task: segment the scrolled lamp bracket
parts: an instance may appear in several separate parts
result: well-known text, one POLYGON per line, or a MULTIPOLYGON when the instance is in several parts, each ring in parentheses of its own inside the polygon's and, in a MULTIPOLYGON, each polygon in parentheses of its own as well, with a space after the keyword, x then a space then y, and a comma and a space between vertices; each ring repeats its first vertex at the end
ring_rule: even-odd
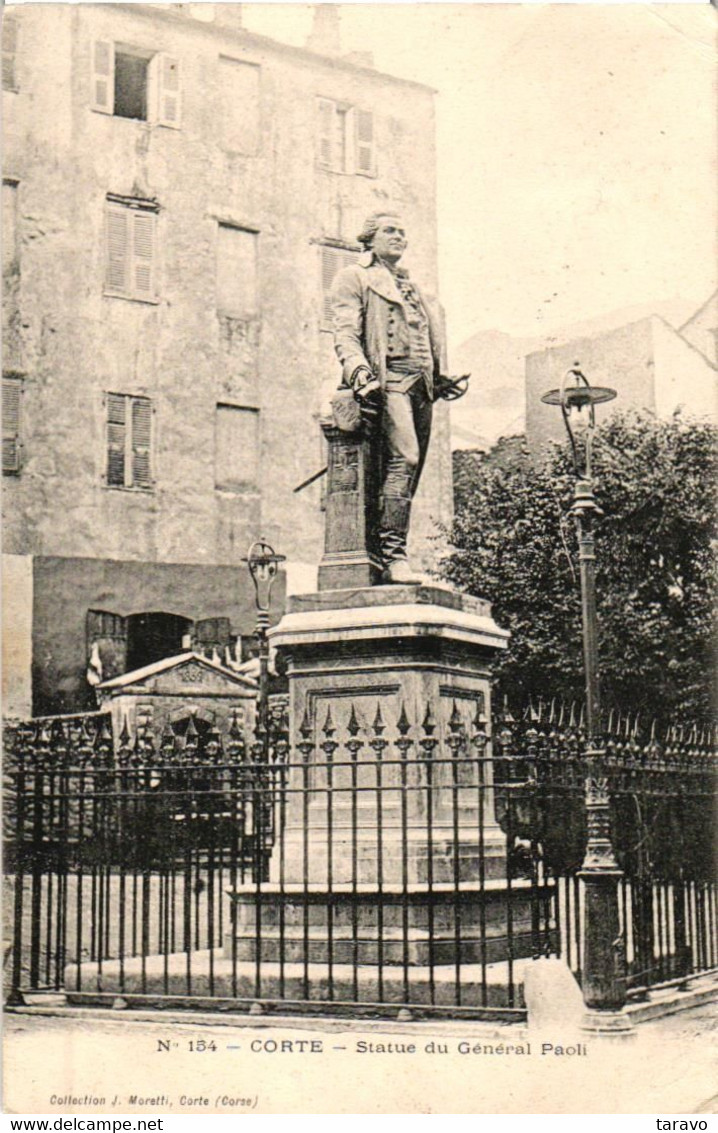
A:
POLYGON ((560 406, 564 423, 571 445, 575 474, 578 479, 590 481, 592 476, 591 458, 593 437, 595 430, 595 405, 615 399, 617 392, 609 387, 591 386, 581 369, 577 361, 564 372, 560 388, 552 390, 542 396, 541 401, 546 404, 560 406), (580 419, 583 423, 583 453, 579 453, 579 436, 576 427, 580 419))
POLYGON ((247 563, 250 575, 255 589, 256 607, 260 619, 266 619, 269 611, 273 584, 278 572, 278 565, 285 560, 286 556, 277 554, 271 546, 266 541, 259 539, 250 546, 246 557, 242 561, 247 563))

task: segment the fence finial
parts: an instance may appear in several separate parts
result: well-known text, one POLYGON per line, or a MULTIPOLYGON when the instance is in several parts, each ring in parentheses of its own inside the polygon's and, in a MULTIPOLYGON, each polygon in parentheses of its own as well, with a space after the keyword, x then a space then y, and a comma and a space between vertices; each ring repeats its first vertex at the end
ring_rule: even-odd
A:
POLYGON ((312 731, 312 726, 309 714, 309 705, 307 701, 305 706, 305 710, 302 722, 299 728, 299 732, 303 739, 303 740, 307 741, 311 735, 312 731))
POLYGON ((381 736, 386 727, 383 720, 380 701, 377 701, 377 707, 375 717, 372 726, 374 732, 377 736, 381 736))
POLYGON ((336 729, 333 722, 330 705, 328 705, 325 721, 322 730, 322 732, 325 736, 330 737, 335 733, 336 729))
POLYGON ((410 729, 411 725, 406 712, 405 701, 402 699, 400 714, 397 723, 397 728, 401 736, 403 737, 407 735, 410 729))
POLYGON ((427 701, 426 711, 422 723, 422 728, 427 736, 432 736, 436 728, 436 724, 433 715, 430 701, 427 701))
POLYGON ((131 736, 128 725, 127 715, 123 713, 123 722, 121 731, 119 737, 119 743, 121 748, 126 748, 130 745, 131 736))
POLYGON ((353 738, 357 736, 360 730, 360 725, 357 717, 355 703, 352 701, 350 716, 347 726, 347 730, 351 737, 353 738))

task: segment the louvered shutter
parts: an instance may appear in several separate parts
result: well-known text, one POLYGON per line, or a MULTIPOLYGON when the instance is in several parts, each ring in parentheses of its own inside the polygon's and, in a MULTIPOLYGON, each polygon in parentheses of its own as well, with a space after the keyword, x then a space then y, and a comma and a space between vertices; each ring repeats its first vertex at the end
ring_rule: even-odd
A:
POLYGON ((213 647, 223 648, 231 642, 231 628, 230 619, 226 617, 216 617, 214 618, 201 619, 195 622, 192 635, 195 642, 203 648, 213 647))
POLYGON ((373 113, 362 110, 355 110, 355 172, 370 176, 375 174, 374 128, 373 113))
POLYGON ((335 105, 332 101, 324 99, 318 99, 318 127, 317 150, 317 162, 322 168, 333 169, 333 136, 335 112, 335 105))
POLYGON ((151 401, 146 398, 132 398, 132 487, 151 487, 150 449, 151 439, 151 401))
POLYGON ((108 485, 124 487, 125 483, 126 414, 126 395, 112 394, 107 394, 107 481, 108 485))
POLYGON ((92 68, 92 86, 91 105, 93 110, 112 115, 114 108, 114 46, 111 42, 99 40, 93 43, 92 68))
POLYGON ((106 284, 108 290, 125 293, 129 290, 129 250, 128 246, 129 228, 129 210, 123 206, 115 205, 108 205, 107 212, 107 261, 106 284))
POLYGON ((88 609, 86 617, 86 637, 88 666, 92 658, 95 646, 100 662, 102 680, 109 680, 124 673, 126 668, 128 622, 127 618, 111 612, 88 609))
POLYGON ((16 90, 16 60, 18 36, 18 27, 16 19, 12 16, 5 14, 2 21, 2 89, 16 90))
POLYGON ((322 325, 329 327, 332 323, 332 303, 331 290, 334 279, 339 270, 357 261, 358 253, 336 247, 324 245, 321 249, 322 303, 322 325))
POLYGON ((12 473, 18 472, 20 467, 20 445, 19 441, 20 423, 20 405, 22 390, 22 378, 18 376, 3 377, 2 386, 3 463, 3 472, 12 473))
POLYGON ((131 212, 132 220, 133 243, 132 290, 134 295, 139 298, 154 298, 154 285, 153 270, 156 214, 140 210, 131 212))
POLYGON ((158 106, 157 108, 158 124, 174 128, 179 128, 181 123, 180 63, 178 59, 169 55, 161 54, 157 58, 158 106))

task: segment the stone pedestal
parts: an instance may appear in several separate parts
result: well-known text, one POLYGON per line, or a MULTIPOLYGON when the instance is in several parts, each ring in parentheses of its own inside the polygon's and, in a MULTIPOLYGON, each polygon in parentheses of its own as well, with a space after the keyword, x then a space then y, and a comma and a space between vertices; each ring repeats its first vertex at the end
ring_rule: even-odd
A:
POLYGON ((494 819, 490 764, 451 763, 450 721, 467 743, 477 720, 490 720, 489 662, 497 649, 505 648, 507 634, 496 626, 487 603, 435 586, 385 586, 352 591, 341 590, 291 597, 287 614, 272 632, 271 641, 286 658, 290 691, 290 715, 295 753, 304 752, 305 767, 293 767, 287 799, 283 870, 285 882, 335 883, 416 883, 478 880, 480 847, 483 852, 486 877, 504 876, 505 840, 494 819), (405 764, 402 760, 398 723, 403 714, 407 722, 405 764), (327 766, 327 742, 335 747, 331 755, 337 766, 327 766), (458 863, 452 846, 459 841, 458 863))
MULTIPOLYGON (((343 588, 370 587, 381 580, 382 566, 376 545, 379 504, 379 489, 377 464, 369 438, 360 430, 352 432, 325 425, 323 431, 328 443, 325 548, 319 567, 318 584, 321 591, 343 588)), ((347 390, 346 397, 356 409, 353 397, 347 390)))
POLYGON ((268 879, 235 890, 235 936, 225 943, 237 958, 368 964, 438 965, 498 961, 530 955, 537 894, 525 880, 507 880, 506 838, 495 820, 490 753, 490 661, 509 636, 494 623, 489 604, 432 584, 327 591, 290 597, 287 614, 270 633, 270 640, 286 664, 290 690, 291 764, 268 879))

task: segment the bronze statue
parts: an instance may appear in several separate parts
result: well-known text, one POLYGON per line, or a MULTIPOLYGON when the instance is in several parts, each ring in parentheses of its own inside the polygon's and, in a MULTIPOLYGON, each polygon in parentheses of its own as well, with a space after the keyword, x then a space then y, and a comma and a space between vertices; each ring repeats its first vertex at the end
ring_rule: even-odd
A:
POLYGON ((424 296, 399 262, 408 244, 402 219, 393 213, 375 213, 367 219, 358 238, 365 250, 356 263, 338 272, 333 284, 334 343, 343 371, 343 386, 351 390, 359 405, 365 429, 372 432, 381 488, 377 541, 386 583, 417 583, 424 580, 412 571, 407 558, 407 539, 412 504, 426 456, 430 437, 433 402, 439 398, 454 399, 466 391, 468 375, 453 379, 442 376, 440 366, 441 344, 439 327, 424 296))

